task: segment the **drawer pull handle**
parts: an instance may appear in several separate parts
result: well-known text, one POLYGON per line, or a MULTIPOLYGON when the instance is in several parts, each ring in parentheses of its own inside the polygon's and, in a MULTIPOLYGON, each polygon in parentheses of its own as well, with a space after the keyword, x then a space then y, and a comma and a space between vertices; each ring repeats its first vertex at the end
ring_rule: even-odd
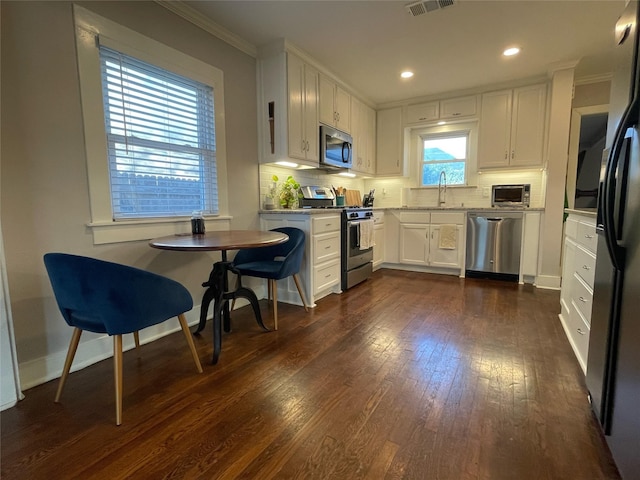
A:
POLYGON ((587 333, 582 330, 583 329, 578 328, 577 331, 580 335, 584 335, 587 333))
POLYGON ((331 276, 331 274, 327 274, 329 275, 325 275, 325 278, 330 278, 331 276))
POLYGON ((579 300, 583 302, 583 303, 587 303, 588 301, 588 300, 581 296, 580 295, 579 300))
POLYGON ((330 244, 329 246, 326 246, 325 249, 327 250, 331 249, 331 248, 330 244))
POLYGON ((588 234, 583 235, 586 237, 584 238, 591 239, 595 236, 588 234))
POLYGON ((592 268, 587 265, 583 265, 582 269, 583 267, 583 269, 588 271, 589 270, 592 268))

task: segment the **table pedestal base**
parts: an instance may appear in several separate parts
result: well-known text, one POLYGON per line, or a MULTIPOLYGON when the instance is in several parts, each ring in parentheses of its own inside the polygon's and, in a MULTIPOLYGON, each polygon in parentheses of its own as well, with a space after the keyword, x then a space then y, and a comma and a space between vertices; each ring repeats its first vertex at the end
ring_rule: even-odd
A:
POLYGON ((263 323, 257 298, 254 292, 250 289, 242 286, 240 273, 231 262, 223 260, 214 264, 208 281, 203 283, 202 287, 208 287, 203 296, 200 315, 200 320, 195 334, 201 332, 205 326, 210 303, 214 301, 213 330, 213 353, 212 364, 216 364, 220 355, 222 336, 222 326, 223 322, 225 333, 230 331, 230 322, 229 301, 238 298, 246 298, 252 306, 258 325, 266 331, 270 331, 263 323), (228 283, 227 274, 230 271, 238 276, 238 287, 233 291, 228 291, 228 283))

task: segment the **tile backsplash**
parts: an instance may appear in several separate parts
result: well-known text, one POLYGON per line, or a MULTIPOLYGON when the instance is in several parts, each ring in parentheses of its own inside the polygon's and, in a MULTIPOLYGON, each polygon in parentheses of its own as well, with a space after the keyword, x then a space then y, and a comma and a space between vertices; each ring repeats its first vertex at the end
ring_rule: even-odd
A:
POLYGON ((350 178, 328 173, 322 170, 313 169, 305 170, 294 170, 273 165, 260 165, 260 199, 262 203, 272 184, 272 176, 275 175, 279 177, 279 182, 283 182, 290 174, 301 186, 325 186, 344 187, 350 190, 358 190, 364 195, 364 179, 350 178))
MULTIPOLYGON (((537 169, 533 170, 504 172, 494 172, 477 174, 477 186, 449 186, 446 191, 446 201, 445 206, 454 207, 458 206, 483 208, 491 206, 490 194, 492 184, 512 184, 527 183, 531 184, 531 207, 538 208, 544 207, 546 172, 537 169)), ((383 179, 369 179, 364 182, 366 191, 372 188, 376 188, 375 205, 381 207, 420 206, 433 207, 438 205, 438 188, 410 188, 410 179, 400 178, 385 178, 383 179)))
MULTIPOLYGON (((343 177, 320 170, 294 170, 273 165, 260 165, 260 199, 262 203, 270 188, 273 175, 277 175, 281 183, 291 174, 300 185, 339 186, 354 190, 358 190, 363 194, 375 188, 375 206, 380 207, 420 206, 431 207, 438 206, 438 188, 410 188, 412 184, 410 178, 380 178, 364 179, 343 177)), ((504 172, 486 172, 477 175, 477 186, 449 186, 446 191, 446 207, 456 207, 461 206, 482 208, 491 206, 490 191, 493 184, 512 184, 527 183, 531 184, 531 207, 536 208, 544 207, 546 176, 546 171, 538 169, 504 172)))

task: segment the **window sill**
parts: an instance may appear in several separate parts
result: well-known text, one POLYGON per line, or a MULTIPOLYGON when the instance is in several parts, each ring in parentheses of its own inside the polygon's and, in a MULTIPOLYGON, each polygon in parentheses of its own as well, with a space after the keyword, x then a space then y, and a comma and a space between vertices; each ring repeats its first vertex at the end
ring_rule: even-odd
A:
MULTIPOLYGON (((191 229, 190 219, 183 217, 173 218, 147 219, 105 222, 94 222, 87 224, 93 235, 93 244, 97 245, 144 240, 181 233, 189 233, 191 229)), ((232 216, 217 216, 215 217, 205 217, 205 226, 207 230, 216 231, 229 230, 232 216)))
MULTIPOLYGON (((436 190, 440 187, 437 185, 433 185, 435 186, 426 186, 414 187, 410 187, 411 190, 425 190, 436 189, 436 190)), ((478 186, 476 185, 446 185, 446 189, 453 188, 478 188, 478 186)))

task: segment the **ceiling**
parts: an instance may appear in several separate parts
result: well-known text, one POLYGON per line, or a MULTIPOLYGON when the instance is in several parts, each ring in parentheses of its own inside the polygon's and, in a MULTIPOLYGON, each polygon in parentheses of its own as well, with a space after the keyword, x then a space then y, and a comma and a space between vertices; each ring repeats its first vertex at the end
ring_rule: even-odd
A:
POLYGON ((598 76, 610 72, 613 47, 613 27, 625 4, 625 0, 509 0, 497 1, 475 0, 456 0, 453 5, 414 17, 405 10, 408 1, 361 0, 357 1, 305 0, 291 1, 236 1, 182 1, 183 5, 258 47, 280 38, 285 38, 307 53, 367 100, 375 105, 492 85, 545 75, 556 66, 578 61, 575 78, 598 76), (515 45, 523 49, 518 56, 506 58, 501 54, 504 49, 515 45), (414 70, 415 76, 407 81, 399 77, 403 69, 414 70))

